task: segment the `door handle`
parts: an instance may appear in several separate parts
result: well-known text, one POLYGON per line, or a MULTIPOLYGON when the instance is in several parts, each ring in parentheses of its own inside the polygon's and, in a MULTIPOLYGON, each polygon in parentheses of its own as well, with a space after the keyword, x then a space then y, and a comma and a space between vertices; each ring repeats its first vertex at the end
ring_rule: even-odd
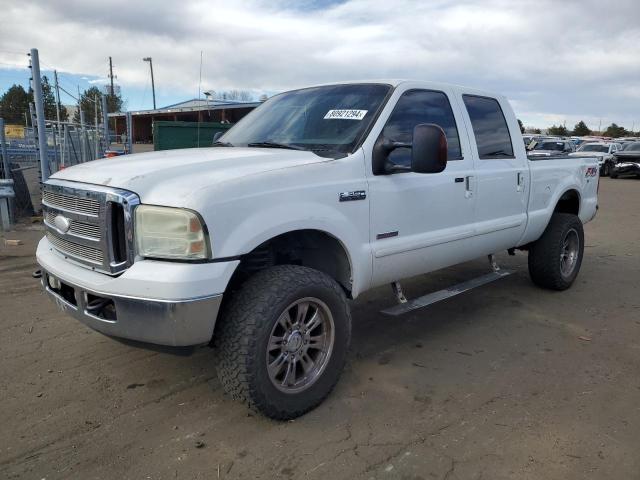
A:
POLYGON ((522 172, 518 172, 517 175, 517 191, 520 192, 524 190, 525 180, 524 174, 522 172))
POLYGON ((472 198, 475 188, 475 180, 474 176, 466 176, 465 179, 465 198, 472 198))

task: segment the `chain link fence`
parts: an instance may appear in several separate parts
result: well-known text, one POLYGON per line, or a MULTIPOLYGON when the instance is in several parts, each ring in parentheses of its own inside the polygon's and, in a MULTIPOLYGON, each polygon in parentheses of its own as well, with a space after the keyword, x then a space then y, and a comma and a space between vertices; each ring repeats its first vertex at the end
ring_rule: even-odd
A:
MULTIPOLYGON (((45 130, 47 150, 45 164, 48 168, 48 175, 53 174, 62 169, 75 165, 103 157, 109 146, 108 140, 104 138, 104 131, 70 122, 47 123, 45 130)), ((38 145, 37 129, 25 126, 23 138, 5 138, 5 146, 10 173, 15 183, 16 197, 16 216, 28 216, 40 211, 40 200, 41 196, 40 183, 41 179, 39 150, 38 145)))

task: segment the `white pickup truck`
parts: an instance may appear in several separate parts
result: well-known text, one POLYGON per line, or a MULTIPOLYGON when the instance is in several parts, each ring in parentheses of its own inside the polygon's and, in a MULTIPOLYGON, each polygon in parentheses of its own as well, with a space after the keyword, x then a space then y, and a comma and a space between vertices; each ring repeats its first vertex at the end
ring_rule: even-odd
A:
POLYGON ((584 248, 583 225, 597 214, 598 165, 596 158, 558 157, 534 160, 527 157, 517 121, 506 98, 464 87, 418 81, 378 81, 322 85, 278 94, 242 119, 210 148, 154 152, 89 162, 56 173, 44 184, 43 201, 46 234, 36 250, 44 288, 60 307, 88 326, 109 336, 168 346, 212 345, 217 351, 219 378, 228 393, 266 415, 278 419, 294 418, 317 406, 335 386, 346 358, 351 332, 349 300, 376 286, 393 285, 401 311, 430 303, 404 299, 399 280, 506 250, 527 250, 530 275, 536 285, 557 290, 567 289, 578 275, 584 248))

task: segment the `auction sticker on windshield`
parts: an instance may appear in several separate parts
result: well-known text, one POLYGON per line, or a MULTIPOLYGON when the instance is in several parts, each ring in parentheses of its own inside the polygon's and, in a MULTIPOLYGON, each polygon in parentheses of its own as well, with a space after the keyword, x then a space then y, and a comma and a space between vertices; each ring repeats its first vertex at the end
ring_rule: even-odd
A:
POLYGON ((341 119, 358 120, 362 120, 368 111, 369 110, 347 109, 337 109, 333 110, 329 110, 323 119, 341 119))

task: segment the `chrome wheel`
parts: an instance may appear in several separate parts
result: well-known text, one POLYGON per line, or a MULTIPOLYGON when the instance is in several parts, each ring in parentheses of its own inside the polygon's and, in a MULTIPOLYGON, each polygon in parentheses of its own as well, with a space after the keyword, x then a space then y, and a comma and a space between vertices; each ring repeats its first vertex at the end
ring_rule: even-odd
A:
POLYGON ((570 229, 566 234, 563 240, 563 244, 560 256, 560 266, 561 274, 565 277, 569 277, 573 272, 578 260, 580 247, 580 241, 578 233, 575 229, 570 229))
POLYGON ((335 330, 333 318, 327 305, 317 298, 308 297, 298 300, 287 307, 279 317, 272 330, 268 342, 266 355, 268 375, 273 385, 279 390, 285 393, 297 393, 313 385, 321 375, 330 359, 334 344, 335 330))

